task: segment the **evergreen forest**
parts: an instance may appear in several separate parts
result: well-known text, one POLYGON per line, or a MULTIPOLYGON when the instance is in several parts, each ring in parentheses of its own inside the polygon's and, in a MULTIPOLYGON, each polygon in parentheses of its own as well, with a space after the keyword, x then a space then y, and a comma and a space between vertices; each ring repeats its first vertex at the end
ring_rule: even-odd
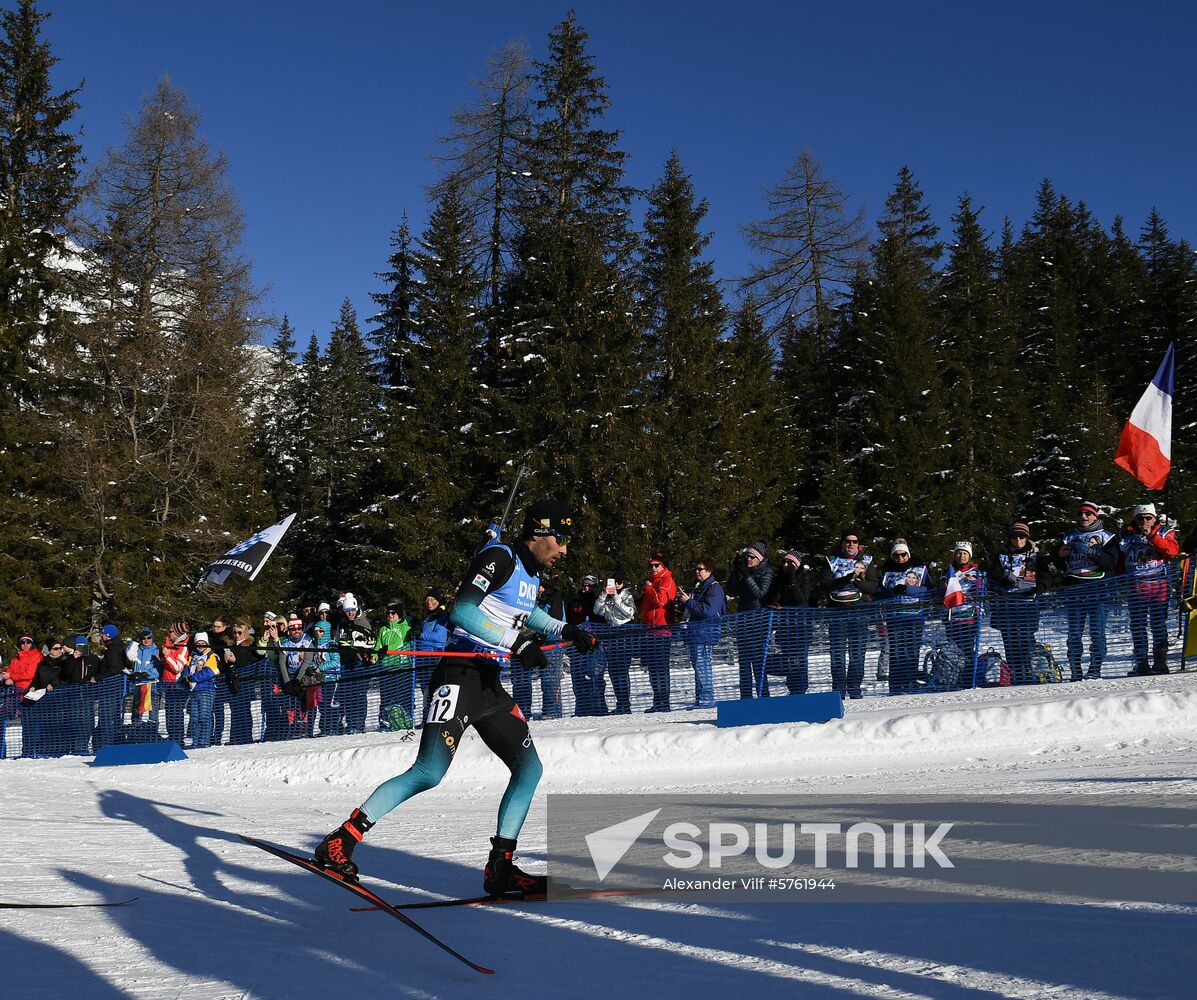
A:
MULTIPOLYGON (((1177 344, 1178 385, 1197 369, 1197 259, 1161 216, 1100 224, 1077 195, 1045 181, 1028 195, 1028 223, 990 218, 964 193, 941 231, 911 169, 898 163, 885 205, 869 219, 806 148, 779 165, 758 219, 742 221, 753 268, 728 280, 708 252, 707 200, 676 150, 647 191, 632 188, 601 68, 572 12, 536 48, 507 44, 481 70, 475 100, 454 112, 436 146, 438 173, 418 232, 400 217, 374 276, 371 315, 358 315, 347 298, 331 331, 302 343, 286 315, 267 315, 243 247, 244 218, 224 160, 206 140, 199 109, 165 77, 130 116, 124 140, 92 164, 82 162, 78 89, 56 90, 43 10, 34 0, 13 0, 0 16, 0 458, 0 640, 115 621, 125 626, 273 607, 352 589, 369 607, 400 594, 412 605, 431 587, 449 593, 523 464, 528 467, 514 510, 536 495, 557 495, 574 504, 580 529, 553 583, 571 590, 585 572, 640 578, 648 552, 665 550, 681 580, 702 554, 722 565, 750 541, 824 552, 847 527, 880 547, 900 535, 923 557, 944 562, 956 538, 991 547, 1012 518, 1027 520, 1038 538, 1057 537, 1082 497, 1102 503, 1115 523, 1129 505, 1153 497, 1112 462, 1120 430, 1171 341, 1177 344), (238 541, 294 511, 297 521, 258 580, 193 588, 199 569, 238 541)), ((1187 526, 1197 514, 1188 484, 1194 424, 1176 422, 1169 514, 1187 526)))

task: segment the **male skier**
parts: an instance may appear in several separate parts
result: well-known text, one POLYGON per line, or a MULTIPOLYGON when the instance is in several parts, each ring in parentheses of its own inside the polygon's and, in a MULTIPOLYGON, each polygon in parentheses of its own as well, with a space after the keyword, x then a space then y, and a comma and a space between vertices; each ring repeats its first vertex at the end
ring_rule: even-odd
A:
POLYGON ((499 808, 497 830, 484 872, 483 891, 492 896, 545 894, 548 878, 526 874, 513 863, 517 839, 543 768, 532 742, 526 718, 499 681, 499 661, 491 654, 512 655, 528 670, 548 665, 540 646, 542 636, 572 641, 580 652, 590 652, 598 643, 590 633, 553 618, 536 605, 540 572, 551 568, 566 552, 574 521, 566 505, 554 500, 533 502, 526 512, 520 539, 513 544, 489 544, 476 553, 463 579, 450 617, 451 635, 446 651, 484 654, 473 657, 444 657, 434 667, 426 697, 427 711, 417 758, 408 771, 381 784, 343 824, 326 836, 315 851, 316 863, 347 878, 355 878, 359 869, 352 859, 353 849, 374 824, 405 800, 440 783, 467 728, 473 726, 487 747, 509 767, 511 776, 499 808))

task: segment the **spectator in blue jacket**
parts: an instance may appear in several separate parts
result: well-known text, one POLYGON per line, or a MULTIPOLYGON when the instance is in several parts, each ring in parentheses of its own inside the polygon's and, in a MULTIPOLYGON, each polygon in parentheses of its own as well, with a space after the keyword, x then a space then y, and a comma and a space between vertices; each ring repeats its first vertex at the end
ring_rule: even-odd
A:
MULTIPOLYGON (((415 647, 418 651, 439 652, 444 650, 448 641, 448 629, 449 611, 442 604, 437 592, 431 589, 424 595, 425 615, 420 623, 415 647)), ((438 660, 433 657, 417 657, 415 670, 416 688, 425 701, 422 712, 427 713, 427 695, 432 672, 438 660)))
POLYGON ((714 562, 705 556, 695 562, 696 585, 691 592, 679 590, 678 598, 683 604, 685 615, 684 635, 695 676, 696 708, 712 708, 715 704, 714 686, 712 670, 712 649, 721 639, 721 619, 727 612, 727 603, 723 589, 713 574, 714 562))
POLYGON ((204 748, 211 745, 213 726, 213 708, 216 690, 216 679, 219 674, 219 665, 216 655, 210 649, 207 632, 197 632, 193 638, 194 651, 184 676, 191 690, 189 701, 189 713, 193 729, 193 748, 204 748))

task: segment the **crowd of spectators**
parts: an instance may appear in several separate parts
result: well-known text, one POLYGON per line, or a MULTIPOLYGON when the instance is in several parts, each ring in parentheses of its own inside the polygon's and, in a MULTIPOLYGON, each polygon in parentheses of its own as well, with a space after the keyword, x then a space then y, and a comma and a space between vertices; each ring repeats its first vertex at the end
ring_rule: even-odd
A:
MULTIPOLYGON (((800 545, 777 551, 757 540, 737 551, 722 585, 714 561, 703 556, 692 563, 693 581, 678 583, 665 551, 652 552, 640 582, 632 584, 623 569, 583 576, 579 590, 568 598, 542 585, 538 603, 555 618, 604 632, 597 651, 568 657, 576 716, 628 714, 631 710, 630 668, 637 655, 653 694, 649 713, 672 710, 670 650, 675 637, 684 642, 694 677, 694 708, 715 705, 712 658, 732 599, 736 611, 775 609, 772 628, 761 628, 760 616, 736 616, 729 622, 743 699, 770 695, 766 673, 784 677, 787 694, 807 692, 816 606, 826 620, 832 687, 848 698, 861 698, 869 627, 884 637, 890 693, 909 693, 924 683, 918 663, 930 614, 941 616, 947 639, 970 660, 975 657, 984 599, 1002 642, 1012 684, 1033 683, 1032 661, 1039 621, 1037 593, 1059 589, 1066 602, 1068 679, 1099 678, 1106 653, 1107 602, 1077 586, 1119 574, 1129 578, 1127 605, 1136 674, 1167 673, 1168 562, 1180 552, 1177 533, 1149 503, 1138 506, 1122 530, 1107 530, 1099 506, 1086 500, 1058 541, 1035 543, 1029 523, 1016 519, 983 566, 970 539, 956 542, 941 571, 898 536, 875 558, 857 531, 845 530, 832 551, 815 555, 800 545), (1085 629, 1089 638, 1087 671, 1083 669, 1085 629)), ((99 700, 91 719, 75 726, 68 751, 118 741, 126 716, 155 734, 164 708, 166 736, 201 748, 219 741, 252 742, 251 696, 261 698, 265 739, 315 734, 335 734, 410 729, 436 659, 449 637, 449 611, 439 594, 429 590, 415 615, 398 599, 388 602, 376 627, 352 593, 340 593, 334 601, 306 602, 291 612, 268 610, 258 619, 217 617, 202 627, 174 621, 160 638, 148 625, 125 638, 111 622, 89 634, 42 640, 20 635, 16 653, 0 673, 10 703, 20 705, 28 725, 37 723, 35 704, 56 687, 100 684, 124 676, 125 701, 99 700), (378 675, 378 719, 367 721, 366 678, 378 675)), ((563 652, 556 648, 539 676, 543 718, 562 717, 563 652)), ((532 715, 534 677, 517 662, 511 663, 513 696, 526 715, 532 715)))

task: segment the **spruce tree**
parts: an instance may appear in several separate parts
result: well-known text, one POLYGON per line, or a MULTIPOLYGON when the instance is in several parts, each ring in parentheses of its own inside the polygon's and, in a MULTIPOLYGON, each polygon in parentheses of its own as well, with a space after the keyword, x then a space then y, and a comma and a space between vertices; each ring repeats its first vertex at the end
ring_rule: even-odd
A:
POLYGON ((378 592, 388 587, 414 601, 430 586, 450 586, 461 575, 464 557, 481 543, 486 528, 488 487, 495 477, 488 413, 488 390, 478 376, 484 353, 480 305, 484 296, 484 275, 475 264, 477 239, 468 207, 455 183, 446 183, 412 262, 421 277, 411 319, 421 337, 410 345, 410 375, 404 411, 390 416, 381 433, 382 448, 372 500, 360 519, 360 530, 370 547, 365 586, 378 592))
POLYGON ((375 276, 387 283, 384 292, 371 293, 371 298, 380 310, 371 320, 375 325, 367 335, 382 392, 383 405, 388 411, 394 406, 402 405, 403 395, 411 380, 409 375, 410 355, 417 336, 413 316, 413 312, 417 291, 416 270, 413 260, 412 239, 405 214, 400 224, 392 234, 390 241, 392 251, 387 260, 387 269, 375 276))
MULTIPOLYGON (((305 359, 305 375, 312 397, 311 445, 305 478, 308 494, 304 530, 305 551, 296 559, 296 574, 307 595, 338 588, 358 592, 362 584, 373 579, 375 554, 355 529, 363 511, 373 500, 370 492, 377 456, 374 441, 380 432, 377 384, 354 308, 347 298, 341 305, 338 319, 332 328, 326 352, 313 373, 307 371, 311 348, 305 359)), ((386 595, 370 588, 360 596, 385 601, 386 595)))
POLYGON ((727 402, 716 391, 716 351, 726 317, 713 266, 702 254, 711 237, 701 230, 708 203, 696 199, 692 182, 675 151, 665 166, 664 175, 650 191, 639 265, 639 284, 647 323, 645 347, 649 357, 649 427, 670 458, 658 468, 653 481, 658 503, 654 516, 654 535, 678 560, 700 559, 712 533, 708 504, 715 482, 715 454, 712 448, 713 431, 723 420, 727 402))
POLYGON ((845 414, 848 461, 860 486, 858 529, 876 538, 906 537, 927 555, 942 549, 962 526, 947 524, 943 511, 957 479, 971 474, 971 470, 953 464, 944 421, 944 408, 957 404, 952 391, 943 387, 935 352, 937 278, 934 267, 942 252, 937 229, 911 170, 903 166, 878 225, 880 236, 872 247, 873 275, 857 284, 853 295, 850 318, 841 337, 837 360, 852 376, 841 404, 845 414))
POLYGON ((706 543, 710 555, 727 565, 735 549, 762 539, 769 545, 788 546, 793 540, 779 537, 784 522, 792 517, 794 501, 786 492, 794 459, 786 446, 784 390, 775 374, 776 357, 771 337, 759 312, 748 302, 735 313, 732 334, 717 344, 717 392, 722 400, 723 419, 712 438, 716 454, 716 487, 708 496, 706 543))
POLYGON ((68 570, 72 543, 63 529, 74 516, 53 459, 58 434, 52 414, 59 391, 56 357, 73 342, 71 312, 64 307, 69 289, 62 263, 71 253, 64 236, 68 216, 76 202, 80 147, 73 126, 78 88, 54 93, 49 73, 57 61, 41 34, 46 17, 31 0, 21 0, 16 9, 0 12, 0 412, 0 482, 4 483, 0 519, 0 590, 5 596, 0 612, 0 639, 11 638, 17 630, 34 629, 40 634, 69 619, 70 609, 82 607, 77 578, 68 570))
POLYGON ((549 59, 537 67, 538 115, 528 156, 533 185, 520 204, 517 267, 508 286, 494 381, 506 403, 499 420, 516 432, 507 437, 511 462, 527 461, 533 472, 525 493, 567 496, 579 512, 582 529, 571 548, 571 574, 618 562, 630 567, 655 543, 648 525, 646 484, 653 460, 644 447, 643 377, 631 258, 634 241, 627 221, 632 191, 624 179, 624 153, 617 148, 618 133, 598 127, 609 103, 605 86, 585 48, 587 36, 570 15, 549 35, 549 59))
POLYGON ((1027 399, 1031 387, 1021 375, 1014 331, 1003 322, 996 274, 997 258, 970 198, 965 194, 958 203, 948 261, 940 280, 940 318, 942 325, 938 341, 941 369, 950 400, 944 411, 948 460, 952 468, 968 472, 954 481, 954 488, 941 500, 948 523, 963 537, 976 536, 976 541, 998 538, 1013 514, 1015 476, 1025 457, 1024 439, 1027 399))

